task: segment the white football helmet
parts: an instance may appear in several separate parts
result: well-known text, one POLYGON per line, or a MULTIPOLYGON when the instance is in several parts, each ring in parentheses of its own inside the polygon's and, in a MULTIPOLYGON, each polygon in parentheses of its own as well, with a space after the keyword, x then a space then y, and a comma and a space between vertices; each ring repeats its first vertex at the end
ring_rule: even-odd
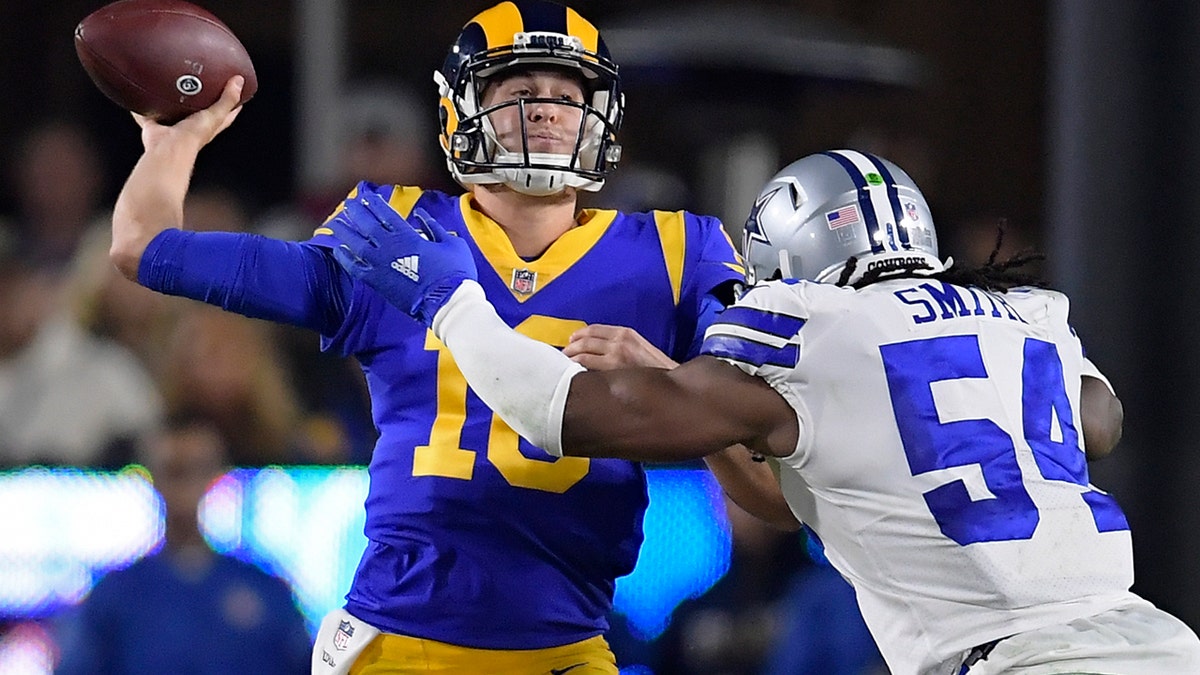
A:
POLYGON ((440 71, 434 73, 440 96, 440 143, 453 176, 461 185, 502 183, 521 193, 542 196, 556 193, 568 186, 591 191, 598 190, 620 159, 621 149, 614 139, 622 120, 624 103, 616 68, 597 29, 572 9, 546 0, 514 0, 503 2, 475 16, 465 25, 440 71), (488 115, 505 106, 523 107, 536 101, 579 107, 582 113, 571 154, 532 153, 523 127, 521 151, 505 149, 498 141, 488 115), (480 103, 487 80, 506 68, 543 65, 565 68, 581 74, 585 87, 584 103, 550 99, 524 98, 481 109, 480 103))
POLYGON ((933 220, 925 198, 911 178, 894 163, 866 153, 850 150, 836 150, 807 156, 785 167, 768 182, 758 197, 744 226, 742 246, 749 284, 775 278, 854 284, 869 272, 883 276, 900 273, 932 274, 946 269, 938 257, 938 244, 933 220), (842 279, 849 258, 855 257, 854 269, 842 279))

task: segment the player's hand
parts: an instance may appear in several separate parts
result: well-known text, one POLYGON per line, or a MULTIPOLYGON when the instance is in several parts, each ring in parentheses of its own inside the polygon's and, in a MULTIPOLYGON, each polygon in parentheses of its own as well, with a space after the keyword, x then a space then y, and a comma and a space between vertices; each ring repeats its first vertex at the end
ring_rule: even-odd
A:
POLYGON ((208 144, 221 132, 230 126, 242 109, 239 103, 244 81, 243 76, 237 75, 229 79, 220 98, 208 108, 196 112, 170 126, 163 125, 149 118, 136 113, 130 113, 141 129, 141 135, 144 148, 148 151, 159 144, 166 142, 181 142, 194 143, 196 150, 208 144))
POLYGON ((326 224, 340 244, 332 252, 339 263, 350 275, 372 287, 397 308, 430 327, 437 312, 464 280, 477 278, 475 263, 468 245, 464 240, 448 232, 428 214, 418 209, 407 220, 398 214, 376 190, 374 185, 365 181, 359 183, 356 195, 345 200, 342 210, 326 224))
POLYGON ((573 333, 562 353, 590 370, 609 370, 626 367, 646 366, 670 369, 678 364, 644 338, 636 331, 627 327, 599 324, 591 324, 573 333))

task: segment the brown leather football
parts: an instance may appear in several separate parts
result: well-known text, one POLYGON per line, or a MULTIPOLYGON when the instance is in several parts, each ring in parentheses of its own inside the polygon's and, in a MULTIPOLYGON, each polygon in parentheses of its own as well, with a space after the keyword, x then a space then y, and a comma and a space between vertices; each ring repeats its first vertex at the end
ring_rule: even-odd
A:
POLYGON ((257 81, 253 65, 244 46, 228 27, 209 11, 182 0, 119 0, 97 10, 82 20, 75 29, 74 42, 79 59, 93 81, 105 95, 123 108, 169 124, 215 103, 229 77, 239 74, 246 78, 240 99, 243 104, 256 93, 257 81))

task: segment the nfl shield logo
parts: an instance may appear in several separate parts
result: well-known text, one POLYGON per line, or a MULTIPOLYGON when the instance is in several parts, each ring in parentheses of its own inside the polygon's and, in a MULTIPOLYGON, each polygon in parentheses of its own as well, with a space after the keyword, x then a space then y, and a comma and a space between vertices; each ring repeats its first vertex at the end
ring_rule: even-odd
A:
POLYGON ((915 203, 911 202, 907 202, 905 205, 905 209, 907 214, 910 219, 915 220, 919 220, 918 211, 915 203))
POLYGON ((527 269, 514 269, 512 275, 511 286, 512 290, 523 295, 529 295, 535 290, 537 273, 527 269))
POLYGON ((354 632, 354 628, 349 621, 341 621, 338 628, 333 637, 334 646, 339 650, 345 650, 354 632))

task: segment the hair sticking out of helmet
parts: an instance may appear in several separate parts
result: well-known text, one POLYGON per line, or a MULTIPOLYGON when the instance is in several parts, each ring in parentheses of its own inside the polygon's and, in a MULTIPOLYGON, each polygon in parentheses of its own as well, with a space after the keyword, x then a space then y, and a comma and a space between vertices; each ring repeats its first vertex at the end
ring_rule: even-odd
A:
POLYGON ((434 73, 440 96, 440 143, 453 176, 461 184, 503 184, 519 192, 539 196, 554 194, 568 187, 592 191, 599 189, 620 160, 621 149, 615 138, 622 120, 624 105, 618 72, 597 29, 573 9, 546 0, 515 0, 495 5, 472 18, 462 29, 441 70, 434 73), (564 134, 574 134, 573 142, 553 152, 540 151, 522 120, 519 141, 504 143, 492 120, 516 111, 524 121, 529 105, 568 107, 580 121, 564 134), (483 106, 488 83, 509 73, 513 69, 537 69, 577 74, 583 86, 582 101, 523 95, 483 106))
POLYGON ((928 204, 916 184, 899 166, 873 155, 851 150, 836 150, 807 156, 785 167, 768 182, 757 198, 744 227, 742 245, 750 284, 774 278, 797 279, 852 285, 866 278, 876 280, 889 277, 940 273, 947 267, 939 260, 936 232, 928 204))

